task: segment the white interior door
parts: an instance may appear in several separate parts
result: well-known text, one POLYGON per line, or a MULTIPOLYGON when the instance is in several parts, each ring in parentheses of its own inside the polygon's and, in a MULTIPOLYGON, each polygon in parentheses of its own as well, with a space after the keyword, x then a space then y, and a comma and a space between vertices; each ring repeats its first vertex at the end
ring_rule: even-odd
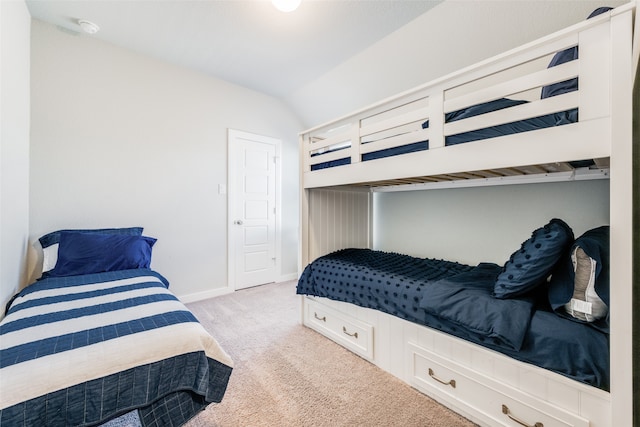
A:
POLYGON ((277 189, 279 188, 278 157, 281 141, 272 138, 229 129, 229 273, 230 281, 234 288, 239 289, 274 282, 277 276, 278 256, 276 249, 277 225, 277 189))

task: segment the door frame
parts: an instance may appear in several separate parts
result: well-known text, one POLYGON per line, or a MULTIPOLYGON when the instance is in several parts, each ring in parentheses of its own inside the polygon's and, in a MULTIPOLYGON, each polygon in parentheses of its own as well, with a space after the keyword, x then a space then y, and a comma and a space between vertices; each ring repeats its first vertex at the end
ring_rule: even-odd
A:
POLYGON ((233 141, 239 139, 248 139, 257 141, 275 146, 275 205, 276 209, 275 222, 275 254, 276 258, 275 267, 275 276, 277 282, 281 274, 281 246, 282 242, 281 221, 281 189, 282 185, 281 178, 282 174, 281 157, 282 140, 276 138, 229 128, 228 127, 227 144, 227 246, 227 284, 228 288, 235 291, 237 289, 235 268, 236 260, 236 243, 233 237, 234 231, 233 219, 236 215, 234 210, 236 206, 238 180, 236 167, 235 167, 239 151, 233 141))

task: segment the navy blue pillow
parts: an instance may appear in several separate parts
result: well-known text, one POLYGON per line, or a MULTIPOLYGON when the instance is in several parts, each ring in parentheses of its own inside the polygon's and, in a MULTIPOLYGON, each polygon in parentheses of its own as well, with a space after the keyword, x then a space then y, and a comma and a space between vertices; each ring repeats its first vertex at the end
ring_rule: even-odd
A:
POLYGON ((496 111, 514 106, 520 105, 529 102, 525 100, 514 100, 506 98, 502 98, 472 106, 459 110, 448 113, 445 116, 445 122, 447 123, 468 118, 487 113, 496 111))
MULTIPOLYGON (((571 314, 567 312, 565 305, 571 302, 572 298, 578 298, 589 304, 594 303, 596 298, 582 295, 574 295, 574 289, 582 287, 576 282, 576 268, 572 256, 577 248, 581 249, 594 265, 593 277, 595 281, 593 289, 601 301, 608 307, 610 306, 610 279, 609 275, 610 243, 610 226, 602 226, 588 231, 575 240, 571 248, 554 270, 549 286, 548 293, 549 302, 553 310, 561 316, 583 323, 589 323, 595 328, 607 333, 609 332, 609 314, 602 318, 586 320, 588 316, 581 316, 577 313, 571 314)), ((583 277, 577 280, 585 280, 583 277)))
POLYGON ((144 236, 137 236, 72 232, 61 232, 59 241, 58 260, 54 269, 48 272, 49 277, 60 277, 129 269, 149 268, 151 260, 152 248, 157 239, 144 236))
MULTIPOLYGON (((514 100, 505 98, 498 99, 471 106, 463 109, 450 112, 445 114, 445 123, 448 123, 468 118, 487 113, 497 111, 502 109, 527 103, 529 101, 523 100, 514 100)), ((422 123, 422 128, 425 129, 429 127, 429 120, 422 123)))
POLYGON ((47 234, 39 238, 39 241, 42 247, 45 248, 57 243, 59 243, 61 233, 64 232, 92 233, 107 234, 136 235, 139 236, 143 234, 143 227, 129 227, 127 228, 114 228, 92 229, 74 229, 58 230, 47 234))
MULTIPOLYGON (((541 99, 543 99, 570 92, 574 91, 578 89, 578 78, 574 78, 565 81, 549 85, 542 88, 541 99)), ((572 47, 555 54, 547 68, 549 68, 571 61, 578 59, 578 47, 572 47)), ((600 7, 595 10, 586 18, 589 19, 593 17, 606 12, 612 9, 611 7, 600 7)))
POLYGON ((505 264, 495 283, 494 290, 494 296, 501 299, 522 296, 544 282, 560 259, 573 243, 574 237, 572 230, 565 222, 559 219, 552 219, 548 224, 534 231, 529 239, 522 243, 521 248, 512 254, 510 258, 505 264))

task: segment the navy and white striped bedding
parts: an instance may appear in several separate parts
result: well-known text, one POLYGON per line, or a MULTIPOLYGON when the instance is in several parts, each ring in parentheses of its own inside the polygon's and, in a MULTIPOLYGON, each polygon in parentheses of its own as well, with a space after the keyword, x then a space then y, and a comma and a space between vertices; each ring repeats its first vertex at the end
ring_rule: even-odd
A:
POLYGON ((52 277, 43 279, 25 288, 10 304, 6 316, 0 324, 0 425, 23 426, 85 426, 98 425, 137 408, 143 426, 181 425, 210 403, 222 401, 233 366, 231 359, 184 305, 167 289, 168 283, 159 273, 146 269, 134 269, 67 277, 52 277))

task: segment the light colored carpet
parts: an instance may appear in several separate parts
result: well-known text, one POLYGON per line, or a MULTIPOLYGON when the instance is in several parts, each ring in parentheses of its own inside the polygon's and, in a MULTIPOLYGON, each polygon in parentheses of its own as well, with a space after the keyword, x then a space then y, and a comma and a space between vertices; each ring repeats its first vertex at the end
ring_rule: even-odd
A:
POLYGON ((299 323, 300 313, 300 297, 295 294, 295 282, 265 285, 238 291, 231 294, 187 305, 234 360, 234 368, 225 397, 221 403, 211 405, 188 423, 187 427, 319 426, 428 426, 466 427, 474 424, 440 405, 391 375, 299 323))

